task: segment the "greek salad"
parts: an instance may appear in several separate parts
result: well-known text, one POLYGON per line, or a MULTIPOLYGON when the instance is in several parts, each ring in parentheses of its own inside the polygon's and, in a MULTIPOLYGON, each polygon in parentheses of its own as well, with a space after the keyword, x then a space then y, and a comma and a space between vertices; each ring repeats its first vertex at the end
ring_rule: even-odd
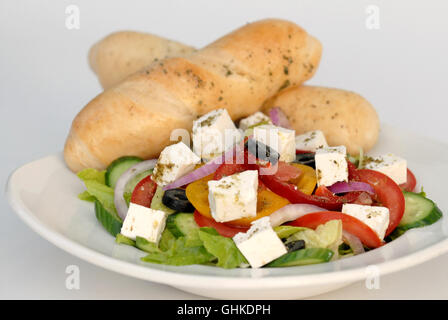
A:
POLYGON ((147 253, 141 260, 150 263, 177 265, 200 264, 228 268, 286 267, 322 263, 355 255, 377 248, 397 238, 409 229, 423 227, 434 223, 443 216, 436 204, 426 196, 423 190, 416 192, 416 178, 408 168, 406 160, 391 153, 376 157, 363 155, 351 156, 347 154, 345 146, 329 146, 322 131, 317 130, 298 135, 291 128, 287 118, 278 108, 273 108, 268 115, 258 112, 239 121, 238 128, 225 109, 214 110, 194 121, 192 132, 193 147, 182 141, 165 147, 158 159, 144 160, 134 156, 121 157, 112 162, 106 170, 85 169, 77 174, 87 188, 78 198, 94 203, 96 217, 105 229, 116 238, 116 243, 133 246, 147 253))

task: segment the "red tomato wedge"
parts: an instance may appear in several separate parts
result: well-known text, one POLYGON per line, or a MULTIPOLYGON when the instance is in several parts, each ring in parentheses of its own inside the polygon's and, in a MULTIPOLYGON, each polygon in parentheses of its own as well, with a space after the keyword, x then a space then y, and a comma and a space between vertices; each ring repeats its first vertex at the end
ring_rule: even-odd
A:
POLYGON ((380 247, 383 243, 376 233, 368 226, 359 220, 353 217, 340 212, 330 211, 320 212, 312 213, 308 214, 289 223, 290 225, 295 226, 305 227, 315 229, 320 225, 325 223, 331 220, 341 220, 343 225, 343 229, 348 232, 359 238, 361 242, 365 245, 370 248, 375 248, 380 247))
POLYGON ((412 192, 415 190, 416 184, 416 180, 415 176, 412 172, 411 170, 407 169, 407 182, 398 186, 401 186, 399 187, 406 191, 412 192))
POLYGON ((343 204, 348 202, 355 201, 360 194, 357 192, 350 193, 345 196, 341 197, 336 196, 331 193, 331 197, 326 196, 312 195, 308 195, 298 190, 296 186, 279 180, 273 175, 260 175, 261 180, 265 185, 268 188, 273 192, 289 200, 292 204, 299 203, 303 203, 315 205, 329 210, 340 210, 343 204))
POLYGON ((149 176, 141 180, 136 186, 133 191, 131 198, 131 202, 140 205, 144 206, 149 208, 151 204, 152 199, 155 193, 157 186, 157 184, 152 180, 150 174, 149 176))
POLYGON ((405 200, 401 189, 391 178, 377 171, 366 169, 360 169, 353 173, 353 180, 369 183, 374 189, 377 197, 377 201, 389 209, 389 225, 386 231, 386 236, 390 234, 399 224, 403 216, 405 208, 405 200))
POLYGON ((221 223, 217 222, 213 219, 208 218, 199 213, 199 212, 195 209, 194 216, 195 221, 199 227, 211 227, 215 229, 222 236, 230 238, 236 235, 237 233, 241 232, 245 232, 250 228, 243 228, 233 227, 229 226, 224 223, 221 223))

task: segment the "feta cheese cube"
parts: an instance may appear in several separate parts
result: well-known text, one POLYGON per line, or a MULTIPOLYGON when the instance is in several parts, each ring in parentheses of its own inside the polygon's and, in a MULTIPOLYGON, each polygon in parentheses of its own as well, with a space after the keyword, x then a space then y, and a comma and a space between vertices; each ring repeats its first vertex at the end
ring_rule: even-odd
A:
POLYGON ((212 216, 217 222, 224 222, 247 217, 255 217, 257 213, 257 200, 258 178, 258 174, 257 170, 248 170, 240 173, 225 177, 217 181, 208 181, 209 193, 208 197, 212 216))
POLYGON ((129 208, 121 229, 121 234, 133 240, 135 240, 137 236, 144 238, 153 243, 158 243, 165 226, 167 214, 163 211, 151 209, 131 202, 129 208))
POLYGON ((261 112, 257 112, 247 117, 240 120, 239 124, 239 128, 243 130, 244 131, 248 129, 248 128, 260 123, 269 124, 273 124, 268 116, 261 112))
POLYGON ((245 233, 239 233, 234 236, 233 239, 238 248, 254 269, 262 266, 287 253, 287 250, 283 243, 272 228, 269 217, 264 217, 253 222, 250 229, 245 233))
POLYGON ((319 186, 330 186, 337 182, 344 181, 348 181, 348 168, 346 160, 346 146, 339 146, 337 147, 331 147, 321 148, 317 150, 315 156, 315 160, 317 180, 319 186))
POLYGON ((190 172, 194 169, 196 164, 200 163, 201 159, 196 154, 192 152, 188 146, 181 142, 168 146, 162 151, 152 174, 152 178, 158 185, 163 187, 190 172))
POLYGON ((388 176, 398 184, 402 184, 407 182, 407 161, 391 153, 381 156, 372 158, 370 157, 366 157, 363 163, 365 168, 373 170, 378 171, 388 176))
POLYGON ((219 155, 230 148, 243 137, 242 136, 240 131, 236 127, 229 115, 226 109, 218 109, 210 112, 199 118, 193 122, 193 127, 192 131, 193 137, 193 151, 199 156, 204 159, 209 160, 219 155))
POLYGON ((301 150, 311 151, 314 152, 318 149, 321 148, 328 147, 328 145, 325 137, 322 131, 318 130, 313 130, 315 131, 310 131, 295 137, 295 143, 296 149, 301 150))
POLYGON ((295 140, 295 131, 288 129, 272 125, 262 125, 254 128, 253 135, 255 140, 259 141, 272 148, 277 151, 280 155, 280 161, 291 162, 295 160, 296 153, 295 140))
POLYGON ((375 206, 369 206, 354 204, 344 204, 342 208, 342 212, 349 215, 354 217, 361 221, 371 228, 377 234, 380 239, 384 239, 385 234, 389 224, 389 209, 385 207, 375 206))

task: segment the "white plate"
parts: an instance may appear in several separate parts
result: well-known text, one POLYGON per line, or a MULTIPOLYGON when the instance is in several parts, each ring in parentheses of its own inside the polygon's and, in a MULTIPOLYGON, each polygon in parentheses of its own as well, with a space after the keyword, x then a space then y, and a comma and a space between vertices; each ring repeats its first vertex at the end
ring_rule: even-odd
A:
MULTIPOLYGON (((282 299, 301 298, 319 294, 336 289, 371 276, 378 272, 382 275, 393 272, 424 262, 448 251, 448 225, 446 217, 430 227, 411 230, 395 241, 380 248, 358 256, 324 264, 298 267, 265 269, 241 269, 227 270, 206 266, 193 266, 177 267, 144 263, 139 260, 145 254, 134 248, 123 245, 116 245, 113 237, 106 232, 96 220, 92 204, 78 200, 76 195, 83 191, 83 186, 77 177, 66 168, 61 155, 57 154, 34 161, 19 168, 11 174, 7 187, 7 195, 11 205, 24 222, 40 235, 57 246, 74 255, 101 267, 141 279, 166 284, 195 294, 216 298, 243 299, 282 299)), ((448 146, 407 132, 384 126, 381 134, 380 142, 372 153, 382 153, 391 151, 405 158, 430 197, 436 201, 443 212, 447 213, 448 201, 446 194, 446 186, 448 167, 448 146)))

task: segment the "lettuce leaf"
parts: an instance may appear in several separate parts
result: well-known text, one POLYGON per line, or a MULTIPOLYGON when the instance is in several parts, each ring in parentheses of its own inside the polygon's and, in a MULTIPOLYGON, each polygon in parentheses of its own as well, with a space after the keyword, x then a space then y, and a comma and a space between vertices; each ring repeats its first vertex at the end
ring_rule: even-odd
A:
POLYGON ((295 233, 302 231, 309 230, 309 229, 304 227, 288 226, 284 225, 286 226, 280 226, 274 227, 274 230, 277 234, 279 238, 283 239, 287 238, 291 236, 295 233))
POLYGON ((199 237, 202 241, 205 248, 208 252, 217 258, 216 266, 224 268, 235 268, 248 263, 244 257, 236 246, 234 242, 231 238, 224 237, 220 235, 215 229, 211 228, 207 228, 203 227, 198 230, 199 237))
POLYGON ((339 246, 342 242, 342 220, 331 220, 317 227, 316 230, 309 229, 295 233, 289 237, 287 239, 286 243, 299 240, 304 240, 306 248, 325 248, 330 249, 334 252, 336 257, 338 256, 339 246))
POLYGON ((105 175, 106 171, 105 170, 101 171, 91 168, 87 168, 79 172, 77 175, 82 181, 93 180, 105 185, 105 175))
POLYGON ((142 258, 142 261, 153 263, 180 266, 184 265, 199 264, 204 264, 211 261, 216 258, 208 252, 203 246, 191 247, 187 247, 185 244, 185 240, 184 236, 174 240, 171 247, 166 251, 155 251, 142 258))

